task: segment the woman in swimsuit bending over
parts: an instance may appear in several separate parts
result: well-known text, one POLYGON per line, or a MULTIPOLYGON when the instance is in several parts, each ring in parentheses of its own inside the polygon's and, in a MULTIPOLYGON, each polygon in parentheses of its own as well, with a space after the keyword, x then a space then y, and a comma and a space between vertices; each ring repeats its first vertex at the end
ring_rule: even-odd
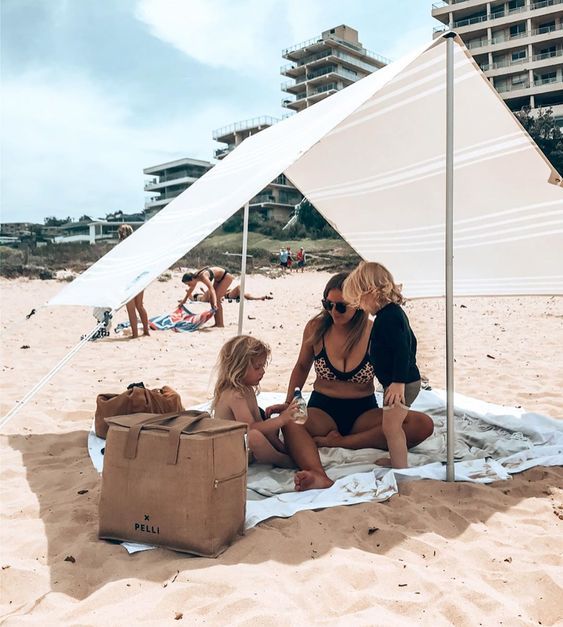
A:
POLYGON ((202 283, 206 287, 209 294, 209 301, 211 305, 215 310, 215 326, 220 327, 224 327, 222 300, 234 278, 226 269, 219 267, 206 267, 197 271, 185 273, 182 278, 182 283, 188 286, 185 297, 179 302, 182 306, 189 299, 198 283, 202 283))
MULTIPOLYGON (((325 288, 322 301, 323 311, 308 322, 305 328, 300 353, 290 378, 286 403, 266 408, 266 415, 283 411, 291 400, 295 387, 302 388, 313 365, 317 373, 308 407, 308 419, 304 425, 294 423, 284 426, 284 440, 290 454, 301 469, 295 476, 296 490, 329 487, 333 483, 326 474, 320 461, 317 447, 323 446, 353 449, 368 448, 388 449, 382 426, 383 412, 378 406, 374 393, 374 370, 370 360, 369 341, 372 325, 367 313, 350 306, 342 300, 342 286, 349 273, 339 273, 331 278, 325 288)), ((433 422, 429 416, 410 410, 403 424, 408 447, 416 446, 433 433, 433 422)))

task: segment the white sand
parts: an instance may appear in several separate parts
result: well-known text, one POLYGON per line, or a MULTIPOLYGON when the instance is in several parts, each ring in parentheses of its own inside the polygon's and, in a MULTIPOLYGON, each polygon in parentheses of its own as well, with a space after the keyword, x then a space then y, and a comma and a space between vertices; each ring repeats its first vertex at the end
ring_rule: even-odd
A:
MULTIPOLYGON (((180 334, 161 331, 135 341, 115 337, 87 345, 4 430, 2 441, 1 619, 10 624, 166 624, 181 612, 187 624, 248 625, 302 625, 318 622, 342 625, 414 624, 441 625, 554 625, 562 618, 563 472, 560 468, 530 470, 509 481, 485 486, 424 481, 401 484, 401 493, 387 502, 300 513, 290 519, 273 519, 259 525, 217 559, 194 558, 160 549, 130 556, 119 546, 97 540, 97 504, 100 482, 85 448, 97 392, 122 391, 131 381, 144 381, 148 387, 170 385, 180 393, 186 406, 209 398, 211 370, 222 342, 237 332, 238 306, 225 303, 227 328, 180 334)), ((519 406, 563 419, 563 358, 563 298, 516 297, 512 298, 466 298, 456 301, 456 391, 492 402, 519 406)), ((4 415, 94 324, 89 308, 44 308, 28 322, 24 316, 64 286, 54 281, 2 280, 2 364, 0 413, 4 415)), ((304 323, 316 312, 328 273, 309 272, 275 279, 249 276, 247 292, 275 294, 273 301, 245 303, 245 330, 270 342, 274 356, 262 384, 265 390, 284 391, 299 348, 304 323)), ((420 300, 406 306, 419 342, 419 365, 434 387, 444 387, 444 309, 438 300, 420 300)), ((177 273, 172 282, 153 284, 145 293, 150 316, 170 310, 183 293, 177 273)))

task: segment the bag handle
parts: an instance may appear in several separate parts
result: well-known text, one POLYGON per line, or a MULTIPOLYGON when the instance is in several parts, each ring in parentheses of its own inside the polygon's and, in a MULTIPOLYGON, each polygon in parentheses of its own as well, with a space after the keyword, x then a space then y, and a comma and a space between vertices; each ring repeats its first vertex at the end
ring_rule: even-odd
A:
POLYGON ((124 455, 126 459, 133 459, 136 457, 138 440, 141 431, 145 426, 153 424, 164 423, 183 414, 177 412, 164 414, 158 414, 144 419, 130 427, 127 437, 124 455))
POLYGON ((168 444, 167 464, 171 465, 175 465, 177 462, 181 434, 190 426, 200 421, 201 419, 210 417, 209 412, 202 412, 195 410, 191 410, 178 417, 178 421, 169 429, 168 444))

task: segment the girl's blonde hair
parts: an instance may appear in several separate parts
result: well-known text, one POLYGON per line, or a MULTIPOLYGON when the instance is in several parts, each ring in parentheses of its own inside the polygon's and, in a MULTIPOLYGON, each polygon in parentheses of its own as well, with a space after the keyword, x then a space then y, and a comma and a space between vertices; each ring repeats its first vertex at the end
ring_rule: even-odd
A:
POLYGON ((219 354, 217 365, 217 377, 212 404, 213 409, 222 393, 229 389, 234 389, 242 392, 247 386, 243 382, 248 368, 254 361, 260 358, 270 359, 271 349, 267 344, 251 336, 241 335, 228 340, 222 347, 219 354))
POLYGON ((345 300, 355 306, 359 305, 361 296, 371 293, 375 293, 382 305, 390 302, 402 305, 405 301, 401 292, 401 286, 395 283, 392 274, 381 264, 374 262, 361 262, 356 269, 353 270, 343 284, 343 296, 345 300))
MULTIPOLYGON (((368 314, 362 310, 358 309, 349 323, 348 331, 348 337, 344 347, 345 351, 348 352, 359 342, 363 335, 368 321, 368 314)), ((321 341, 325 334, 334 322, 329 312, 324 309, 312 319, 312 332, 308 341, 314 345, 321 341)), ((342 290, 345 281, 350 274, 347 272, 341 272, 331 277, 325 287, 323 293, 323 300, 326 300, 330 291, 335 289, 342 290)), ((349 302, 346 298, 343 299, 349 302)))

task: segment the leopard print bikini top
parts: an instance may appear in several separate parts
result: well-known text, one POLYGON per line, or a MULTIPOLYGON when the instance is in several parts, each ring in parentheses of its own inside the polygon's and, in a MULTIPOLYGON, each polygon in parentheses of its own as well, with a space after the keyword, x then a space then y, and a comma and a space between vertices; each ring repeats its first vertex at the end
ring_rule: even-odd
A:
POLYGON ((370 360, 369 351, 369 347, 363 359, 357 367, 350 371, 344 372, 337 370, 331 363, 327 354, 323 337, 323 345, 321 350, 318 354, 314 356, 314 366, 317 377, 324 380, 336 380, 360 384, 366 384, 372 382, 375 376, 375 372, 370 360))

